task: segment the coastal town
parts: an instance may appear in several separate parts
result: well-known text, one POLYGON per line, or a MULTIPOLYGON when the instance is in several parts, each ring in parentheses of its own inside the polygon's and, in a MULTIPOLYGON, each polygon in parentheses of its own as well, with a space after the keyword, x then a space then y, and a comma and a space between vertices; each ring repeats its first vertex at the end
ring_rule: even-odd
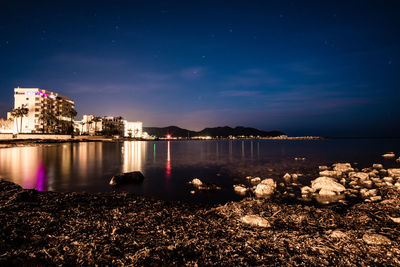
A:
POLYGON ((75 120, 78 114, 75 108, 75 102, 70 98, 55 92, 38 88, 22 88, 18 87, 14 89, 14 108, 9 112, 7 112, 7 118, 3 119, 0 118, 0 140, 9 139, 69 139, 72 135, 76 138, 81 138, 93 140, 105 137, 116 139, 125 138, 137 140, 182 140, 240 139, 276 139, 280 140, 285 139, 295 140, 306 139, 310 140, 315 139, 319 139, 322 137, 310 136, 290 137, 283 133, 278 131, 266 132, 252 128, 238 127, 234 128, 226 127, 207 128, 199 132, 192 131, 173 126, 163 128, 147 127, 150 132, 144 131, 143 121, 129 121, 120 116, 100 116, 89 114, 83 114, 81 120, 75 120))
POLYGON ((38 88, 22 88, 18 87, 14 89, 14 109, 7 113, 7 119, 1 119, 0 133, 11 134, 15 135, 20 134, 47 134, 46 138, 49 138, 48 134, 69 134, 95 136, 100 135, 117 136, 142 139, 152 139, 149 135, 143 131, 141 121, 130 122, 124 119, 120 116, 116 117, 112 116, 98 116, 85 114, 80 121, 74 119, 77 115, 74 101, 70 98, 54 92, 38 88))

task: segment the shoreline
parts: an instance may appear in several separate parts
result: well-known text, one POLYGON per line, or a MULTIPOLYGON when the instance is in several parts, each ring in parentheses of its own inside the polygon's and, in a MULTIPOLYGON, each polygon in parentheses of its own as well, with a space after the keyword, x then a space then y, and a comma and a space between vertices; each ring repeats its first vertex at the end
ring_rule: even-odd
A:
POLYGON ((385 188, 382 192, 383 202, 359 203, 347 208, 338 206, 324 207, 311 205, 278 203, 264 199, 246 198, 240 201, 217 206, 207 206, 175 201, 166 201, 124 193, 68 193, 42 192, 31 189, 24 189, 13 183, 0 180, 0 217, 1 223, 0 264, 49 265, 61 264, 84 265, 109 265, 114 264, 151 265, 280 265, 400 265, 400 226, 392 219, 400 217, 400 192, 392 188, 385 188), (244 220, 251 217, 257 216, 265 220, 257 226, 244 220))
POLYGON ((113 142, 136 141, 161 142, 164 141, 224 141, 231 140, 229 141, 250 140, 327 140, 327 138, 310 138, 296 137, 281 139, 283 138, 249 138, 233 139, 225 138, 203 139, 156 139, 152 140, 144 139, 138 139, 122 138, 116 139, 105 137, 98 138, 79 138, 61 139, 0 139, 0 148, 5 148, 16 147, 37 145, 46 144, 69 143, 92 142, 113 142))

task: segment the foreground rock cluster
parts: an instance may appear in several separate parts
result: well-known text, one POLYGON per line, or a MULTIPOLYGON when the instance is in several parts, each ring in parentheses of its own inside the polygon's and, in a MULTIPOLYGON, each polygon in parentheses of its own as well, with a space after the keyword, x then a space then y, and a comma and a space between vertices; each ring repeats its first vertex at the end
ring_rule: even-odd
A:
MULTIPOLYGON (((246 265, 312 265, 316 266, 341 265, 400 265, 400 193, 394 186, 382 186, 379 191, 382 201, 356 204, 347 208, 340 206, 322 206, 278 203, 262 198, 247 198, 238 202, 231 202, 221 206, 200 206, 178 202, 168 202, 122 193, 108 193, 96 194, 40 192, 33 190, 25 190, 10 182, 0 181, 0 265, 115 265, 155 266, 176 265, 225 265, 229 266, 246 265)), ((273 188, 276 184, 270 181, 261 183, 273 188)))
MULTIPOLYGON (((319 177, 312 179, 310 185, 301 184, 298 180, 304 174, 298 173, 291 174, 287 173, 282 177, 281 181, 277 186, 277 181, 271 178, 265 178, 246 176, 248 186, 241 184, 234 185, 234 189, 237 194, 245 195, 249 193, 259 198, 282 197, 290 198, 294 200, 305 201, 310 201, 315 200, 323 204, 329 204, 333 202, 339 202, 343 204, 348 204, 348 201, 362 200, 366 202, 374 202, 382 200, 380 189, 388 187, 400 190, 400 168, 391 168, 385 169, 382 164, 374 164, 370 167, 361 169, 355 168, 349 163, 335 163, 331 167, 325 166, 319 166, 319 177)), ((385 158, 394 158, 395 154, 393 152, 382 155, 385 158)))

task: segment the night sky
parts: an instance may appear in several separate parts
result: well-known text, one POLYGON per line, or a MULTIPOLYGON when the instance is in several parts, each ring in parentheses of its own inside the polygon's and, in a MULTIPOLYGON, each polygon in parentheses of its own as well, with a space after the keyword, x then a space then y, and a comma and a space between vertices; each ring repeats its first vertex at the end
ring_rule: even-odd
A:
POLYGON ((37 87, 57 92, 74 99, 79 118, 84 114, 122 116, 131 121, 140 120, 147 126, 164 126, 175 125, 194 130, 217 126, 247 126, 267 130, 281 130, 291 135, 358 136, 400 136, 400 4, 395 1, 37 1, 0 0, 0 118, 13 107, 13 87, 37 87))

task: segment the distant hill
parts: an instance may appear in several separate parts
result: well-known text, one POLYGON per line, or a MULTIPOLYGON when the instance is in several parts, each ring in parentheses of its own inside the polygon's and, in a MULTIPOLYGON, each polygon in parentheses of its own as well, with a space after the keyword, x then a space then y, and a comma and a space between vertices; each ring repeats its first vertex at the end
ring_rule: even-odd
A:
POLYGON ((206 136, 217 137, 240 136, 251 136, 270 137, 274 137, 282 135, 285 135, 285 133, 278 131, 264 131, 253 128, 240 126, 233 128, 226 126, 222 127, 206 128, 198 132, 185 129, 175 126, 170 126, 166 127, 143 127, 143 131, 146 131, 148 134, 159 137, 163 137, 170 133, 174 137, 185 137, 206 136))
POLYGON ((167 127, 143 127, 143 131, 147 132, 150 135, 160 137, 164 137, 168 134, 170 134, 174 137, 189 137, 196 136, 197 132, 188 130, 187 129, 183 129, 176 126, 169 126, 167 127))

